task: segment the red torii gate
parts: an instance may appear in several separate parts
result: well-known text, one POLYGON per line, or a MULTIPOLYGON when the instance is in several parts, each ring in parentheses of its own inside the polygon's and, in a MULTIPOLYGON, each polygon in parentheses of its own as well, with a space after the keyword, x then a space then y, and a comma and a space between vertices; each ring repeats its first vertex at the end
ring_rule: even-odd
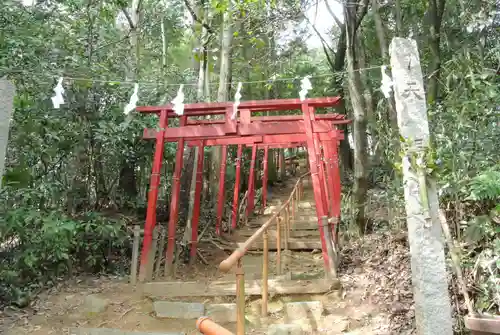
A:
MULTIPOLYGON (((324 107, 333 107, 340 103, 340 97, 306 99, 302 102, 298 99, 265 100, 241 102, 238 107, 239 117, 233 119, 234 103, 230 102, 218 103, 197 103, 184 105, 184 115, 179 116, 174 113, 172 105, 152 107, 137 107, 138 112, 159 114, 159 130, 145 128, 143 138, 148 139, 157 139, 152 169, 146 221, 145 225, 139 279, 144 281, 152 240, 152 232, 156 224, 156 207, 162 160, 165 141, 178 143, 172 189, 166 258, 166 274, 171 274, 174 255, 176 224, 179 206, 180 178, 183 162, 183 149, 185 144, 199 147, 193 216, 191 256, 196 255, 197 227, 202 183, 203 151, 204 146, 221 145, 222 149, 220 184, 223 191, 225 175, 225 162, 227 158, 227 145, 238 145, 236 171, 238 182, 243 145, 252 146, 252 156, 249 183, 249 207, 253 211, 254 173, 257 148, 264 148, 264 174, 263 179, 267 177, 267 158, 268 148, 304 144, 307 148, 321 239, 325 269, 329 274, 333 265, 326 245, 333 242, 325 239, 321 218, 330 214, 335 225, 340 218, 340 179, 337 153, 339 141, 343 139, 343 134, 334 125, 350 123, 343 115, 334 113, 317 115, 314 109, 324 107), (302 110, 302 115, 294 115, 251 117, 253 112, 296 110, 302 110), (217 120, 193 120, 188 117, 222 115, 225 119, 217 120), (168 128, 168 118, 180 118, 180 127, 168 128)), ((219 234, 224 200, 224 191, 219 192, 217 230, 219 234)), ((239 181, 235 186, 235 203, 233 203, 233 229, 237 224, 236 217, 239 181)), ((263 205, 265 205, 266 191, 264 187, 263 192, 263 205)))

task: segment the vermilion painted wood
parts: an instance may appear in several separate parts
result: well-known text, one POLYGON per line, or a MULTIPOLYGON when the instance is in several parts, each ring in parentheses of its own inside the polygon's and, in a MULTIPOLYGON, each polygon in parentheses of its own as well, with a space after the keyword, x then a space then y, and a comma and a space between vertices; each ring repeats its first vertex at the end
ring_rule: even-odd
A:
POLYGON ((227 127, 226 132, 226 134, 235 134, 237 133, 238 123, 235 117, 234 121, 232 118, 231 118, 234 111, 234 107, 233 105, 231 106, 226 108, 225 119, 225 123, 227 127))
POLYGON ((334 186, 335 180, 334 182, 333 162, 333 158, 332 151, 333 141, 324 141, 323 145, 325 156, 326 170, 327 178, 327 182, 329 197, 329 213, 331 218, 334 214, 335 192, 334 186))
POLYGON ((227 146, 223 144, 222 148, 221 161, 220 171, 219 188, 217 207, 216 235, 221 235, 221 227, 223 215, 224 208, 225 194, 225 176, 226 170, 227 150, 227 146))
POLYGON ((303 103, 302 106, 303 117, 305 122, 307 139, 308 156, 313 187, 313 191, 316 205, 316 209, 320 234, 320 238, 322 246, 322 254, 326 271, 331 272, 331 261, 327 252, 327 248, 323 225, 322 224, 321 219, 325 214, 323 208, 323 200, 321 192, 322 186, 319 176, 318 166, 316 161, 317 157, 314 141, 314 136, 312 129, 311 112, 307 103, 303 103))
MULTIPOLYGON (((341 179, 340 174, 338 153, 339 141, 335 141, 331 147, 332 151, 332 177, 334 185, 334 196, 332 201, 333 205, 333 216, 336 220, 337 224, 340 224, 341 212, 341 179)), ((335 226, 335 231, 333 234, 336 243, 338 240, 338 230, 335 226)))
POLYGON ((255 188, 255 167, 256 163, 257 147, 253 145, 252 150, 250 165, 250 168, 248 184, 248 191, 247 210, 247 214, 246 212, 247 217, 252 213, 253 213, 254 206, 255 188))
POLYGON ((304 143, 279 143, 275 144, 249 144, 245 146, 250 147, 258 146, 256 147, 259 149, 264 149, 266 146, 270 148, 271 149, 281 149, 294 148, 301 147, 305 145, 304 143))
MULTIPOLYGON (((251 122, 277 122, 298 121, 302 121, 303 119, 301 115, 292 115, 270 116, 256 116, 250 117, 250 110, 245 111, 249 113, 242 113, 240 110, 240 118, 236 119, 238 123, 243 123, 247 124, 251 122), (242 116, 247 116, 248 114, 248 119, 242 116)), ((328 114, 316 115, 317 120, 327 120, 336 121, 345 120, 345 115, 341 114, 333 113, 328 114)), ((198 120, 188 119, 188 125, 198 125, 219 124, 223 124, 227 121, 223 120, 198 120)), ((257 110, 253 109, 254 113, 257 110)))
MULTIPOLYGON (((289 134, 267 135, 235 136, 226 136, 210 138, 204 138, 193 140, 188 140, 186 143, 190 146, 197 146, 203 141, 206 146, 227 145, 236 145, 241 144, 250 145, 254 143, 267 144, 278 144, 289 143, 306 142, 306 134, 298 134, 289 134)), ((335 129, 325 133, 319 133, 320 141, 336 139, 340 140, 344 139, 343 131, 335 129)), ((156 138, 152 136, 156 134, 156 130, 152 130, 150 133, 148 129, 148 137, 144 137, 145 139, 156 138)), ((166 138, 167 141, 174 142, 178 139, 173 140, 170 138, 166 138)))
MULTIPOLYGON (((304 134, 304 121, 290 121, 281 123, 261 123, 239 124, 235 132, 232 131, 232 125, 225 124, 203 125, 195 125, 173 128, 169 128, 169 131, 166 135, 168 142, 174 142, 181 138, 190 139, 205 139, 235 136, 271 135, 280 134, 304 134)), ((318 133, 329 133, 331 130, 331 121, 315 121, 313 125, 313 131, 318 133)), ((144 139, 153 139, 156 135, 156 129, 144 129, 143 136, 144 139)), ((343 123, 347 123, 351 120, 342 120, 343 123)))
MULTIPOLYGON (((263 165, 265 181, 263 188, 263 206, 267 200, 267 173, 268 151, 270 147, 290 147, 291 143, 295 145, 306 143, 309 150, 314 149, 314 155, 308 155, 309 163, 316 160, 316 170, 318 174, 313 179, 317 211, 326 213, 324 194, 331 186, 317 188, 314 179, 326 178, 318 164, 320 157, 315 157, 322 150, 316 150, 316 143, 334 140, 335 144, 332 148, 336 153, 338 143, 344 136, 340 130, 332 131, 326 128, 336 124, 351 123, 344 115, 334 114, 315 115, 313 107, 331 107, 340 103, 340 97, 330 98, 307 99, 304 103, 297 99, 291 99, 242 102, 239 107, 239 117, 232 121, 230 117, 233 113, 233 102, 185 105, 185 114, 181 118, 181 127, 170 128, 166 134, 164 130, 167 126, 168 117, 179 117, 172 112, 172 106, 148 107, 140 107, 136 110, 146 113, 160 113, 160 132, 153 129, 144 129, 144 139, 157 139, 148 203, 148 209, 141 261, 141 273, 143 273, 151 246, 152 229, 156 223, 156 205, 163 148, 163 141, 179 141, 179 147, 186 142, 190 145, 202 145, 205 139, 207 145, 223 145, 223 167, 219 183, 222 187, 219 196, 224 196, 225 162, 227 155, 227 145, 232 144, 252 146, 253 164, 253 176, 255 176, 256 153, 259 147, 267 147, 266 161, 263 165), (291 110, 302 110, 302 115, 251 117, 252 113, 266 111, 291 110), (189 116, 224 115, 224 120, 190 120, 189 116), (304 106, 312 108, 308 117, 304 111, 304 106), (322 200, 318 203, 316 196, 318 192, 322 200), (162 134, 163 140, 160 147, 158 140, 162 134), (294 132, 291 128, 295 127, 298 131, 294 132), (165 112, 161 113, 162 108, 165 112)), ((167 255, 167 261, 173 261, 173 252, 175 244, 175 222, 178 212, 178 191, 176 195, 174 184, 179 184, 180 173, 174 173, 174 177, 167 255)), ((334 183, 336 196, 339 200, 335 201, 336 207, 335 211, 340 215, 340 176, 339 183, 334 183)), ((222 205, 218 219, 218 232, 220 232, 224 203, 223 199, 218 204, 218 209, 222 205)), ((251 189, 249 184, 249 200, 248 211, 253 209, 251 193, 255 189, 253 180, 251 189)), ((178 152, 176 166, 182 166, 182 158, 178 152)), ((196 251, 196 245, 191 250, 192 256, 196 251)), ((195 208, 200 206, 198 200, 195 208)), ((333 179, 337 179, 333 171, 333 179)))
MULTIPOLYGON (((287 134, 304 133, 305 130, 303 121, 289 121, 287 122, 282 122, 264 123, 260 123, 240 124, 238 130, 238 134, 245 136, 246 135, 260 135, 283 134, 287 134)), ((318 132, 325 133, 329 132, 331 129, 330 123, 333 121, 316 121, 313 125, 313 132, 320 133, 318 132)))
MULTIPOLYGON (((317 135, 317 133, 313 133, 314 137, 314 143, 317 156, 318 171, 318 175, 322 186, 321 191, 323 211, 328 215, 328 199, 325 176, 325 171, 321 143, 317 135)), ((314 113, 314 111, 311 112, 314 113)))
POLYGON ((203 174, 204 152, 204 147, 201 143, 198 148, 198 155, 196 175, 196 181, 194 198, 192 220, 192 230, 191 239, 190 256, 190 260, 193 261, 196 257, 197 242, 198 236, 198 229, 200 213, 200 203, 201 195, 203 184, 203 174))
POLYGON ((231 224, 232 229, 236 229, 238 221, 238 212, 239 192, 240 182, 241 164, 241 160, 243 148, 243 145, 239 144, 237 150, 237 156, 235 178, 235 183, 233 197, 232 220, 232 226, 231 224))
MULTIPOLYGON (((247 109, 252 110, 253 108, 256 112, 263 111, 275 111, 296 110, 300 110, 302 103, 301 99, 276 99, 274 100, 264 100, 242 101, 239 106, 239 110, 247 109)), ((202 103, 184 104, 184 115, 191 116, 202 116, 226 114, 226 109, 234 107, 234 102, 223 102, 219 103, 202 103)), ((324 97, 320 98, 310 98, 303 101, 309 105, 309 106, 317 108, 322 107, 333 107, 339 104, 340 101, 340 97, 324 97)), ((167 110, 169 117, 180 117, 173 112, 173 104, 161 106, 140 106, 136 108, 136 111, 143 113, 158 113, 162 110, 167 110)))
POLYGON ((160 174, 161 170, 164 146, 165 136, 164 137, 165 130, 168 124, 167 111, 165 110, 160 113, 159 124, 159 130, 157 133, 155 150, 150 181, 150 188, 148 194, 148 202, 147 213, 144 231, 143 244, 141 254, 141 258, 139 276, 139 281, 144 281, 146 274, 146 267, 148 262, 152 241, 152 233, 156 223, 156 207, 158 195, 158 190, 160 182, 160 174))
POLYGON ((261 210, 263 214, 267 204, 267 192, 268 172, 268 160, 269 148, 267 145, 264 149, 264 153, 263 164, 262 163, 263 168, 262 185, 262 193, 261 210))
MULTIPOLYGON (((175 239, 177 220, 179 210, 180 190, 180 179, 183 166, 184 139, 179 139, 176 155, 176 160, 172 184, 170 211, 168 227, 168 231, 165 272, 165 275, 169 276, 173 274, 173 267, 175 244, 175 239)), ((185 124, 187 117, 183 116, 180 121, 181 122, 181 126, 185 124)))

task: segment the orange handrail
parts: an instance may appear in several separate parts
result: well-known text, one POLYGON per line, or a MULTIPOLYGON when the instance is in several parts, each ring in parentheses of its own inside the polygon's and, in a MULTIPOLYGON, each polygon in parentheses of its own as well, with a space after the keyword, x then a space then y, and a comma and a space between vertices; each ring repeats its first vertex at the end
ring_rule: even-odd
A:
MULTIPOLYGON (((275 222, 277 232, 276 237, 277 259, 276 265, 278 274, 281 274, 281 221, 283 221, 285 230, 285 251, 288 251, 288 242, 291 215, 295 220, 295 206, 298 206, 303 190, 302 181, 305 176, 309 175, 309 171, 299 177, 287 201, 251 236, 237 249, 219 265, 219 269, 224 272, 229 272, 233 266, 237 266, 235 271, 236 279, 236 303, 237 307, 236 330, 236 335, 245 335, 245 283, 242 259, 249 248, 261 237, 263 237, 263 261, 262 284, 262 308, 261 313, 263 318, 267 317, 268 285, 268 253, 269 249, 268 232, 269 227, 275 222), (284 211, 284 217, 280 216, 284 211), (290 206, 292 206, 292 210, 290 212, 290 206)), ((213 323, 213 327, 218 326, 213 323)), ((206 333, 210 335, 216 333, 206 333)))
POLYGON ((204 334, 205 335, 234 335, 232 332, 221 326, 216 323, 207 317, 201 317, 196 321, 196 326, 200 333, 204 334))
POLYGON ((304 177, 308 176, 311 172, 307 172, 299 177, 290 196, 286 202, 281 206, 279 210, 274 213, 269 220, 264 223, 257 231, 244 242, 242 246, 237 249, 228 257, 220 263, 219 268, 222 272, 229 272, 234 265, 245 255, 248 250, 267 230, 275 221, 282 211, 288 206, 292 199, 299 185, 304 177))

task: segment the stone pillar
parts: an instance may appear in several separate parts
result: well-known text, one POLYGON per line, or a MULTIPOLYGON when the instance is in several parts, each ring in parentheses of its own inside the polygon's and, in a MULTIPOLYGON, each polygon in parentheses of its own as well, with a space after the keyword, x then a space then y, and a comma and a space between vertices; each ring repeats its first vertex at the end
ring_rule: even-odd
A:
POLYGON ((416 41, 411 39, 393 38, 390 47, 390 57, 394 86, 394 94, 396 103, 398 124, 401 136, 405 139, 403 165, 404 193, 406 205, 408 233, 410 248, 413 290, 414 294, 417 331, 418 335, 452 335, 452 315, 445 264, 444 247, 438 215, 439 206, 436 185, 418 166, 425 166, 425 157, 423 163, 418 160, 415 165, 415 157, 424 157, 425 150, 429 147, 429 130, 423 81, 416 41))
POLYGON ((9 135, 10 120, 12 116, 13 110, 13 104, 15 93, 15 87, 13 83, 9 81, 4 79, 0 79, 0 189, 3 175, 4 172, 5 158, 9 135))

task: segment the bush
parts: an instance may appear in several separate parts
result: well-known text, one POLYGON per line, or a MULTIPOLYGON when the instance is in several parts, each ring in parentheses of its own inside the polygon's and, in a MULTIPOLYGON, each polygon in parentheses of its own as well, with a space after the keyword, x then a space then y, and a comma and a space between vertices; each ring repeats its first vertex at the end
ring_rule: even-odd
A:
POLYGON ((90 212, 84 213, 76 218, 70 217, 59 211, 44 211, 25 206, 16 208, 3 208, 2 218, 0 224, 0 305, 14 303, 21 306, 27 303, 34 292, 47 285, 51 285, 62 277, 70 275, 76 272, 95 273, 103 271, 117 271, 116 267, 110 267, 110 261, 128 254, 130 247, 129 235, 123 222, 119 220, 110 219, 98 214, 90 212))

